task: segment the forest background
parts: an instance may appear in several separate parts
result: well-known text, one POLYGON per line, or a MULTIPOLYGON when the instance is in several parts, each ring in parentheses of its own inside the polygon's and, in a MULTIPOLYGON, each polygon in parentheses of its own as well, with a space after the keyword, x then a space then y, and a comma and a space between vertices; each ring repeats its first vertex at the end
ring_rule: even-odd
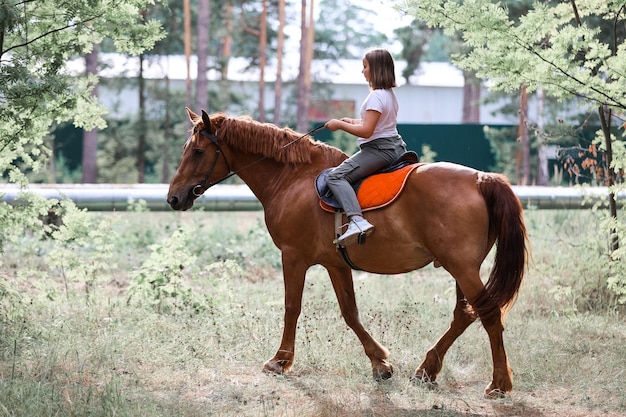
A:
MULTIPOLYGON (((359 59, 367 48, 376 45, 388 46, 406 65, 403 75, 407 82, 422 61, 449 61, 457 54, 465 54, 467 46, 460 34, 444 33, 441 27, 427 25, 422 19, 414 19, 401 2, 365 2, 320 0, 315 2, 174 0, 169 1, 39 2, 5 0, 2 7, 5 12, 2 54, 7 80, 15 80, 6 84, 5 120, 15 127, 0 132, 6 151, 11 149, 10 141, 17 133, 24 134, 24 119, 47 118, 46 128, 29 134, 46 135, 42 146, 36 149, 51 158, 36 158, 46 169, 33 168, 15 153, 7 154, 7 165, 16 165, 33 182, 158 182, 167 183, 178 161, 178 149, 187 127, 182 109, 187 105, 194 109, 250 114, 256 119, 307 131, 311 127, 310 108, 312 101, 324 102, 330 85, 319 84, 311 70, 312 60, 359 59), (187 55, 188 72, 197 72, 197 79, 189 77, 184 90, 172 88, 168 79, 155 85, 144 77, 143 69, 155 56, 187 55), (226 75, 232 58, 245 58, 249 70, 259 73, 258 106, 250 109, 247 98, 230 89, 226 75), (106 109, 97 105, 98 86, 120 91, 130 88, 139 96, 137 113, 114 117, 115 109, 106 109), (138 75, 113 78, 96 77, 106 66, 98 56, 111 51, 139 58, 138 75), (73 127, 84 128, 80 164, 68 160, 69 142, 63 137, 77 134, 73 127), (274 108, 263 107, 268 61, 275 62, 274 108), (83 59, 87 74, 70 77, 62 71, 68 62, 83 59), (300 59, 298 76, 294 79, 282 79, 283 62, 300 59), (110 11, 136 7, 135 16, 128 15, 123 22, 110 11), (66 105, 74 106, 76 115, 55 116, 66 105), (220 73, 219 79, 208 81, 208 71, 220 73), (46 103, 35 103, 27 97, 45 97, 46 103), (30 74, 11 71, 19 67, 30 68, 30 74), (197 68, 190 68, 190 56, 197 57, 197 68), (296 84, 296 89, 283 89, 286 84, 296 84), (63 93, 54 98, 49 92, 63 93), (81 105, 72 104, 79 96, 81 105), (98 28, 99 22, 108 27, 98 28)), ((528 95, 520 83, 516 91, 493 93, 481 98, 481 82, 473 69, 464 70, 463 123, 478 123, 480 103, 498 100, 507 104, 500 109, 503 114, 519 114, 520 126, 510 129, 493 129, 485 134, 490 141, 495 159, 493 170, 506 173, 514 183, 545 185, 549 184, 547 146, 588 146, 598 120, 595 109, 583 108, 570 111, 576 100, 561 103, 540 89, 530 96, 542 109, 536 121, 528 117, 528 95)), ((501 2, 514 22, 532 10, 532 1, 501 2)), ((337 133, 332 142, 348 152, 353 151, 352 141, 337 133)), ((610 21, 599 19, 590 23, 606 37, 611 33, 610 21)), ((595 173, 577 171, 575 179, 585 182, 593 181, 595 173)), ((594 158, 604 167, 603 158, 594 158)))
MULTIPOLYGON (((410 23, 393 31, 397 38, 389 39, 370 22, 376 12, 345 0, 292 3, 262 0, 250 2, 197 0, 71 0, 0 0, 0 166, 5 181, 26 186, 30 182, 67 176, 86 183, 98 181, 98 167, 136 173, 139 184, 151 176, 167 183, 179 154, 181 138, 188 126, 177 116, 184 105, 215 111, 235 108, 242 98, 231 95, 220 81, 210 84, 206 76, 209 66, 224 75, 231 57, 244 57, 259 70, 259 105, 253 116, 259 120, 290 125, 301 131, 308 131, 312 59, 360 58, 364 50, 373 45, 393 45, 398 59, 406 60, 407 80, 423 60, 452 59, 465 76, 463 121, 475 122, 477 105, 492 97, 480 97, 480 83, 488 83, 495 95, 510 97, 510 104, 501 110, 519 114, 517 134, 490 133, 498 164, 495 170, 507 173, 514 164, 517 173, 511 180, 523 184, 546 184, 545 145, 568 144, 571 152, 564 152, 564 166, 585 182, 608 187, 608 198, 597 206, 600 225, 607 238, 607 249, 600 254, 607 261, 600 287, 614 295, 615 304, 626 302, 626 267, 620 239, 626 229, 618 211, 618 197, 622 187, 626 153, 623 137, 626 106, 626 0, 611 0, 600 6, 593 0, 536 2, 528 1, 406 1, 376 5, 391 9, 410 23), (138 56, 141 69, 135 82, 139 96, 139 112, 128 120, 112 120, 98 100, 98 55, 102 50, 138 56), (195 52, 198 64, 195 86, 188 77, 185 92, 165 90, 147 91, 141 64, 151 56, 182 53, 188 58, 195 52), (281 64, 286 46, 287 21, 299 27, 298 51, 300 61, 292 114, 281 108, 281 64), (82 168, 68 173, 55 155, 54 129, 67 122, 84 130, 82 168), (274 90, 277 105, 272 109, 263 108, 264 69, 269 57, 278 61, 274 90), (68 61, 83 56, 87 71, 80 77, 65 70, 68 61), (528 119, 528 99, 532 95, 542 107, 537 120, 528 119), (580 132, 591 129, 597 133, 591 143, 579 143, 580 132), (147 167, 161 167, 160 174, 147 172, 147 167), (567 118, 560 116, 562 108, 568 109, 567 118), (146 116, 156 112, 162 116, 156 119, 146 116)), ((35 226, 58 202, 37 200, 33 195, 24 195, 24 206, 0 205, 2 243, 19 241, 23 228, 35 226)), ((345 137, 337 136, 334 143, 348 152, 345 137)), ((43 226, 41 234, 52 233, 43 226)), ((424 160, 434 159, 427 152, 424 160)))

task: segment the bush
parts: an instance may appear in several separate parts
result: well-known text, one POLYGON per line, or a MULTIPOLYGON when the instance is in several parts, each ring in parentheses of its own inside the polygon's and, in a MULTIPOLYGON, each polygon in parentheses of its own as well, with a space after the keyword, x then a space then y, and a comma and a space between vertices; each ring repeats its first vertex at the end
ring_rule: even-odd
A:
POLYGON ((160 243, 151 246, 151 253, 148 259, 131 274, 131 283, 128 289, 128 303, 134 300, 140 303, 146 303, 154 308, 158 313, 175 313, 182 310, 203 311, 206 307, 205 303, 195 295, 184 279, 186 270, 197 271, 196 256, 192 255, 188 249, 190 237, 184 230, 180 229, 160 243))

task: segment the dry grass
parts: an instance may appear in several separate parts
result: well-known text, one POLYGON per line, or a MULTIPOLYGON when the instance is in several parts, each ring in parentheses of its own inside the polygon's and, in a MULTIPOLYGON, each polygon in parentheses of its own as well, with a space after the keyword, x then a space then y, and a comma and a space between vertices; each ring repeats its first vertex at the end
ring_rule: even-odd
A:
MULTIPOLYGON (((454 284, 444 270, 429 268, 402 276, 378 276, 356 273, 355 284, 361 317, 367 329, 390 349, 396 375, 382 384, 372 381, 369 363, 356 337, 343 322, 325 271, 315 267, 309 272, 298 330, 296 361, 292 372, 282 377, 261 373, 262 364, 277 349, 282 329, 282 283, 278 274, 256 264, 251 267, 264 270, 263 280, 242 276, 213 279, 208 287, 205 281, 194 282, 194 288, 203 288, 214 302, 212 308, 200 314, 166 315, 126 303, 123 269, 115 272, 116 277, 88 304, 79 293, 51 300, 34 296, 23 322, 12 322, 0 337, 0 416, 285 416, 304 417, 355 416, 422 417, 501 416, 539 417, 626 416, 626 394, 623 382, 626 370, 626 329, 623 317, 614 311, 596 312, 577 310, 575 300, 550 291, 558 283, 569 282, 572 269, 563 266, 585 255, 573 253, 578 244, 559 228, 564 225, 582 234, 588 221, 552 213, 528 212, 535 262, 515 307, 508 316, 505 341, 514 375, 514 391, 503 400, 485 400, 482 393, 491 376, 491 357, 486 334, 479 324, 473 324, 449 351, 436 389, 412 385, 408 380, 426 351, 449 324, 454 297, 454 284), (568 249, 561 254, 559 246, 565 244, 568 249)), ((244 232, 257 227, 260 213, 226 214, 203 214, 204 232, 244 232)), ((139 233, 147 226, 166 235, 165 224, 199 221, 199 213, 180 216, 156 214, 126 216, 141 219, 142 226, 133 232, 138 241, 155 239, 139 233)), ((6 265, 1 275, 11 280, 18 275, 6 265)), ((133 259, 125 259, 127 272, 132 268, 133 259)))

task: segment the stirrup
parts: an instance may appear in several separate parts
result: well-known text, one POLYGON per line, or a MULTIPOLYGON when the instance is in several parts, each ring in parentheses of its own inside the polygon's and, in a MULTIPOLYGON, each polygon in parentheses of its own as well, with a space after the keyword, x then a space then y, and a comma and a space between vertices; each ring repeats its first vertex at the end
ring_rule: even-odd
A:
POLYGON ((348 229, 340 236, 333 242, 337 245, 340 245, 344 247, 356 243, 361 245, 366 242, 366 237, 372 233, 375 228, 368 221, 363 218, 358 219, 360 220, 351 220, 348 224, 348 229), (358 225, 363 222, 366 224, 358 225))

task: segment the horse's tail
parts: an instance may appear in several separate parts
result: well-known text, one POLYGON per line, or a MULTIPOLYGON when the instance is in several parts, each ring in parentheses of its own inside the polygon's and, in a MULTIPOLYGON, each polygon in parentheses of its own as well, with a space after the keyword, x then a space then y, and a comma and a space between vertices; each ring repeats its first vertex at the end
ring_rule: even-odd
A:
MULTIPOLYGON (((479 189, 485 200, 489 215, 489 235, 496 237, 496 251, 494 263, 488 280, 485 285, 487 300, 483 299, 486 303, 482 307, 487 309, 489 313, 495 313, 501 310, 505 315, 513 304, 516 298, 525 274, 528 258, 527 235, 523 217, 523 208, 508 181, 503 175, 490 173, 482 173, 478 180, 479 189), (499 309, 493 309, 494 304, 498 305, 499 309)), ((476 306, 480 311, 482 306, 476 306)), ((480 318, 485 322, 485 316, 480 318)))

